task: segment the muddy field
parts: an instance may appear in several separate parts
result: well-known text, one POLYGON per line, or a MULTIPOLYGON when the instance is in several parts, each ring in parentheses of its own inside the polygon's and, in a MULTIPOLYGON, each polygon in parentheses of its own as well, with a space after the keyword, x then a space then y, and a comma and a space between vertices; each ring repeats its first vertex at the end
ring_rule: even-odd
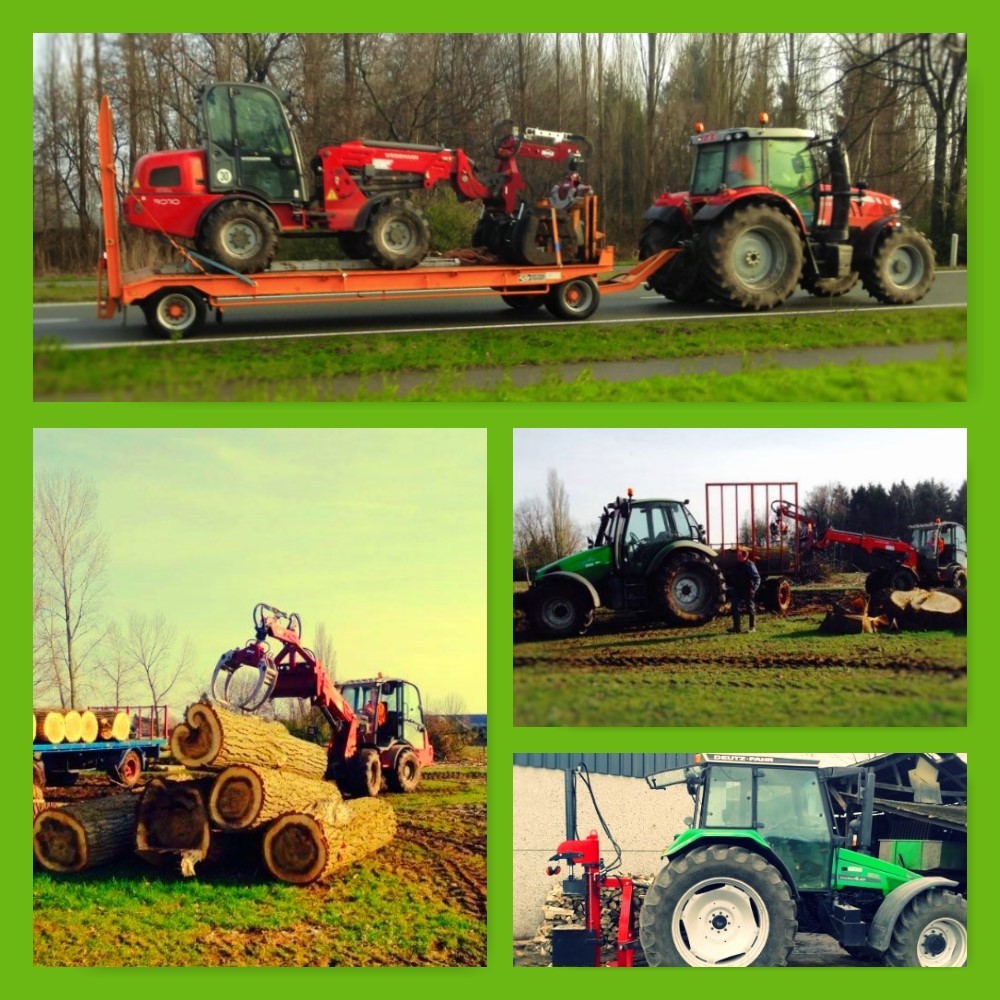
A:
POLYGON ((723 616, 701 628, 669 629, 649 620, 599 614, 586 636, 553 641, 537 640, 521 619, 515 618, 514 665, 515 725, 856 726, 965 725, 966 702, 966 637, 964 632, 882 633, 838 636, 821 634, 817 629, 831 603, 858 590, 854 586, 797 588, 792 608, 787 615, 759 614, 756 634, 729 635, 730 619, 723 616))
MULTIPOLYGON (((36 870, 34 878, 34 964, 62 966, 215 966, 376 966, 399 965, 482 966, 486 960, 486 767, 450 767, 437 773, 429 769, 417 794, 390 796, 397 813, 398 835, 392 843, 326 884, 300 888, 269 881, 266 871, 245 865, 239 870, 187 880, 164 875, 133 858, 80 876, 56 876, 36 870)), ((76 787, 46 789, 48 800, 67 801, 115 791, 103 776, 83 777, 76 787)))

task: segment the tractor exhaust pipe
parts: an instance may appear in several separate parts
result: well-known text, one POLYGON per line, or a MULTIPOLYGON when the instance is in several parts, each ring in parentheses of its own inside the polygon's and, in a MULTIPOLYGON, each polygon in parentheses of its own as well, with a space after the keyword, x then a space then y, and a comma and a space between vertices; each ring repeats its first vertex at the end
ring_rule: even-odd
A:
POLYGON ((831 180, 832 209, 830 226, 826 235, 831 242, 847 242, 849 238, 849 226, 851 187, 850 167, 847 151, 838 136, 830 141, 828 158, 831 180))

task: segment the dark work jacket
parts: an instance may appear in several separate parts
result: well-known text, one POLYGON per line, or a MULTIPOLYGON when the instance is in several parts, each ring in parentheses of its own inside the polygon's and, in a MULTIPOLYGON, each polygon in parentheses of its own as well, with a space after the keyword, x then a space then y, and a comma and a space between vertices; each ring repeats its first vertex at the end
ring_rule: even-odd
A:
POLYGON ((759 587, 761 582, 760 574, 754 562, 749 558, 746 562, 738 563, 732 577, 734 581, 734 589, 741 594, 755 594, 759 587))

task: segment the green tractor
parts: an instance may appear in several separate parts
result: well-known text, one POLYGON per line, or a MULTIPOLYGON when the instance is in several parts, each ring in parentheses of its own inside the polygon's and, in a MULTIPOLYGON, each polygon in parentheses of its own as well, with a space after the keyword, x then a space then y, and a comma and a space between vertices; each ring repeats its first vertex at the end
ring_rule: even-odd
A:
POLYGON ((656 789, 685 782, 696 806, 690 828, 678 836, 665 854, 669 861, 648 889, 639 914, 639 939, 650 966, 784 966, 798 930, 832 935, 851 954, 879 957, 889 966, 964 967, 967 957, 967 912, 964 845, 953 840, 936 843, 931 851, 912 848, 929 842, 892 840, 873 835, 873 825, 884 818, 875 802, 876 772, 866 767, 820 768, 815 761, 744 755, 699 755, 700 762, 672 779, 653 774, 646 781, 656 789))
POLYGON ((515 608, 526 612, 537 632, 548 637, 563 637, 583 634, 592 623, 595 610, 602 606, 617 612, 643 612, 673 625, 702 625, 716 617, 726 600, 725 580, 717 562, 717 552, 706 544, 704 530, 689 511, 686 501, 659 499, 634 500, 630 489, 625 499, 620 497, 604 507, 596 539, 589 541, 589 548, 538 568, 528 591, 515 595, 515 608))

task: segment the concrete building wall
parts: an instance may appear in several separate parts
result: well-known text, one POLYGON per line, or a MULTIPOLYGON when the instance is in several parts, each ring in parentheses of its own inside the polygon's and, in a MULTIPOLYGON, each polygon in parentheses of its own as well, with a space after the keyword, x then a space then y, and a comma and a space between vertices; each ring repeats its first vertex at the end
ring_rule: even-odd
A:
MULTIPOLYGON (((562 771, 514 766, 513 773, 514 832, 513 836, 514 939, 532 938, 542 920, 542 909, 546 895, 561 876, 549 877, 544 873, 548 860, 565 836, 564 776, 562 771)), ((661 854, 677 834, 685 830, 684 818, 692 815, 693 805, 683 785, 653 791, 640 779, 592 774, 591 781, 597 803, 605 821, 621 848, 623 857, 621 871, 644 875, 655 873, 662 867, 661 854)), ((614 855, 614 849, 603 832, 584 784, 577 779, 578 833, 585 837, 593 828, 599 834, 604 862, 609 862, 614 855)))

